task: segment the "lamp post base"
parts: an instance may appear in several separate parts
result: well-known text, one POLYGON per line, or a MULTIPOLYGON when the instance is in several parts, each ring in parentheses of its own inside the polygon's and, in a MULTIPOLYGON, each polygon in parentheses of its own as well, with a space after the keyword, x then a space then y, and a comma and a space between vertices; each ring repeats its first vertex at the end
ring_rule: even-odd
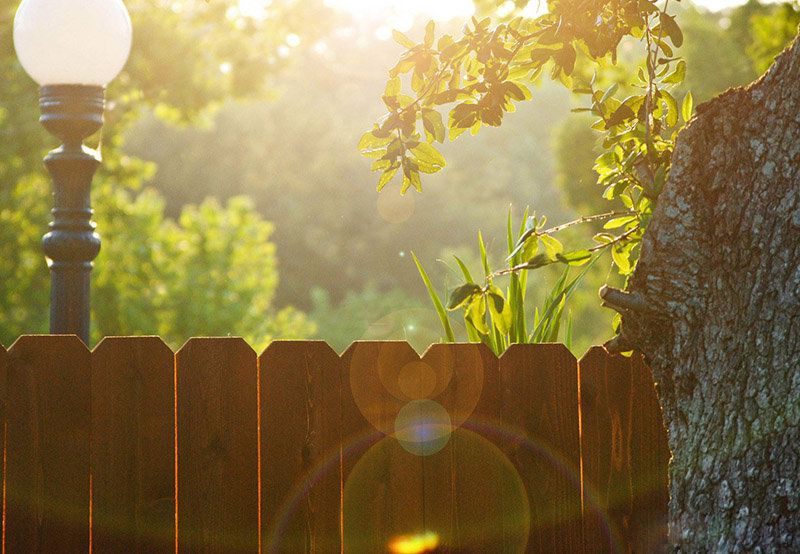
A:
POLYGON ((99 153, 84 146, 82 141, 103 126, 104 88, 95 86, 69 85, 48 85, 40 89, 41 124, 52 134, 61 140, 62 145, 48 154, 44 161, 53 181, 54 207, 52 211, 53 219, 49 226, 50 230, 42 239, 51 272, 51 299, 50 332, 54 334, 77 334, 88 346, 90 325, 89 296, 92 261, 100 251, 100 237, 95 231, 96 226, 91 220, 93 212, 90 202, 91 180, 100 162, 99 153))

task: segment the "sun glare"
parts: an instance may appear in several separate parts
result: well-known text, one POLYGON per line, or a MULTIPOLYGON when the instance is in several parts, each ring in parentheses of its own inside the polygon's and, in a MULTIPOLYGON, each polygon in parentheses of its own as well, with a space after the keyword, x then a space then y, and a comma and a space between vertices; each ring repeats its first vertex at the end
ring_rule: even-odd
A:
POLYGON ((436 20, 445 20, 457 17, 468 17, 474 13, 474 5, 471 0, 439 0, 435 1, 427 0, 325 0, 325 4, 335 8, 339 8, 355 14, 361 14, 369 16, 386 16, 390 17, 413 14, 423 14, 436 20))
MULTIPOLYGON (((458 18, 466 18, 474 14, 475 8, 473 0, 324 0, 325 5, 359 16, 375 20, 382 20, 385 24, 402 31, 408 30, 417 16, 443 21, 458 18)), ((246 17, 261 18, 265 17, 269 6, 274 0, 240 0, 236 9, 238 14, 246 17)), ((711 10, 718 10, 742 4, 746 0, 695 0, 696 4, 711 10)), ((532 0, 522 12, 523 15, 532 16, 540 15, 546 8, 546 1, 532 0)), ((504 4, 499 4, 496 14, 503 15, 513 10, 514 4, 510 0, 504 4)), ((380 34, 387 35, 383 29, 380 34)))

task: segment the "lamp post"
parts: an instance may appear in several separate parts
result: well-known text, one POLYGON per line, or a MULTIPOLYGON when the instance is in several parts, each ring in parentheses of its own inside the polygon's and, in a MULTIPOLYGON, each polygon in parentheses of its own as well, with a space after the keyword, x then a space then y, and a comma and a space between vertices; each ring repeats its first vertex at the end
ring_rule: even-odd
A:
POLYGON ((88 345, 90 321, 89 295, 92 264, 100 249, 100 238, 91 219, 90 191, 92 178, 101 160, 100 153, 83 145, 83 140, 101 128, 103 121, 105 87, 121 70, 129 55, 132 35, 130 18, 122 0, 23 0, 17 11, 14 22, 14 43, 18 58, 24 69, 40 86, 40 123, 63 144, 45 156, 44 163, 52 177, 54 198, 53 219, 42 242, 51 273, 51 297, 50 332, 56 334, 76 334, 88 345))

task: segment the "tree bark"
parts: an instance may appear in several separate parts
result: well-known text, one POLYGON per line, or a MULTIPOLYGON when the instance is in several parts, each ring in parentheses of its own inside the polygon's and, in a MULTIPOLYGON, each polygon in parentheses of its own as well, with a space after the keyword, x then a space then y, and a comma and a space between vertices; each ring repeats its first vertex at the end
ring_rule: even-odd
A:
POLYGON ((607 302, 623 313, 622 339, 647 355, 655 377, 673 456, 670 467, 670 542, 675 552, 800 552, 800 39, 795 41, 764 76, 748 87, 733 89, 698 108, 697 116, 679 136, 670 176, 643 242, 639 264, 629 284, 627 302, 607 302))

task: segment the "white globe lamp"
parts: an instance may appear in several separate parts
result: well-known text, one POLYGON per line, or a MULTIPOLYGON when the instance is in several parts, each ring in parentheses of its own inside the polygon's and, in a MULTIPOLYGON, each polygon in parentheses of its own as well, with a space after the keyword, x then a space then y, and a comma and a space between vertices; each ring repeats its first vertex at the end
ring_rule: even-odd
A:
POLYGON ((131 49, 132 31, 130 18, 122 0, 22 0, 14 20, 14 44, 21 66, 40 86, 40 123, 63 143, 45 157, 45 164, 53 179, 54 207, 50 230, 43 238, 44 250, 51 273, 50 332, 56 334, 76 334, 89 345, 90 314, 89 293, 92 262, 100 251, 100 238, 91 219, 90 193, 92 177, 100 163, 99 153, 83 145, 83 140, 98 130, 103 122, 105 87, 124 67, 131 49))

